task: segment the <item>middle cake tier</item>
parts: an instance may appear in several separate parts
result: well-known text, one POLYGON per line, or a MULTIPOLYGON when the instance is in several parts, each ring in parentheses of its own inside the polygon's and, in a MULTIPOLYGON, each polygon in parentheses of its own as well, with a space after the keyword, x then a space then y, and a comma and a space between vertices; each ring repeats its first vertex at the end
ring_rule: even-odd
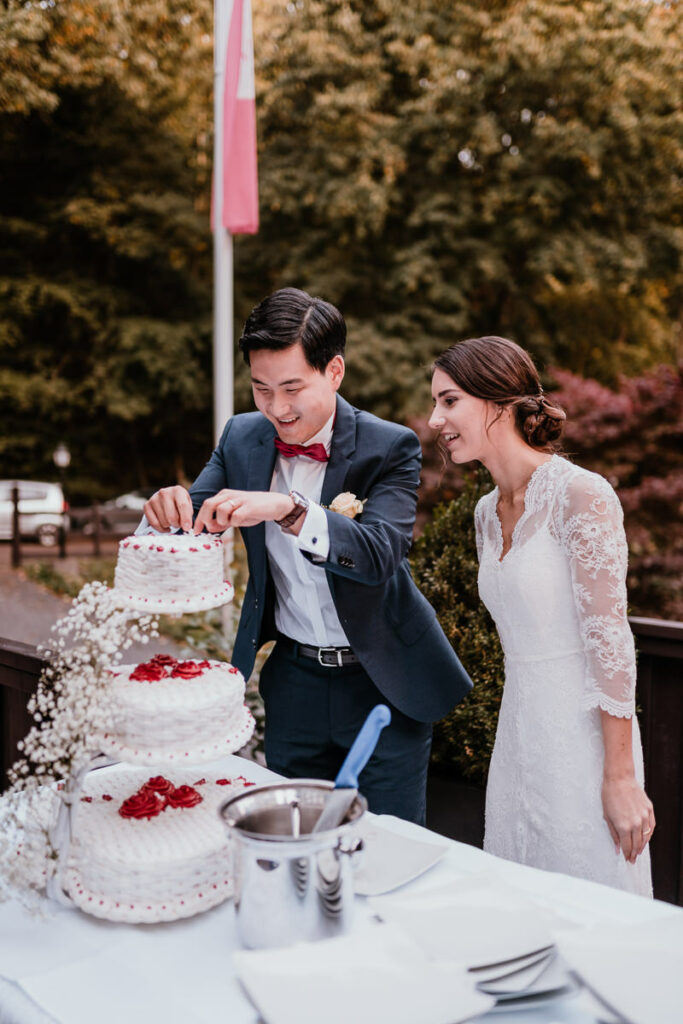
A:
POLYGON ((136 665, 122 665, 113 670, 109 696, 110 720, 106 731, 95 739, 103 753, 116 760, 149 765, 176 765, 214 760, 242 748, 251 737, 254 729, 254 719, 244 703, 245 680, 237 668, 225 662, 202 660, 181 660, 165 654, 157 654, 147 662, 136 665))

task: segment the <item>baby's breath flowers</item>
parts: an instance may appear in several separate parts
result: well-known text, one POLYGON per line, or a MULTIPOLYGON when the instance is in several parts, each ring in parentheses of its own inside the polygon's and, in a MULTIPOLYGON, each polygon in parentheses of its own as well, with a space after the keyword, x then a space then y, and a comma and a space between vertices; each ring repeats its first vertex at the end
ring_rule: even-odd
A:
POLYGON ((0 899, 11 894, 29 897, 44 889, 47 880, 55 869, 58 851, 52 847, 50 832, 61 799, 69 799, 69 783, 99 751, 96 736, 105 732, 110 715, 109 683, 112 671, 133 642, 147 643, 158 635, 157 620, 151 616, 142 616, 118 608, 113 592, 100 582, 92 582, 83 587, 66 615, 52 627, 53 639, 49 647, 42 650, 47 662, 28 708, 35 722, 24 740, 18 744, 22 756, 9 771, 10 787, 0 800, 0 861, 3 865, 0 881, 0 899))

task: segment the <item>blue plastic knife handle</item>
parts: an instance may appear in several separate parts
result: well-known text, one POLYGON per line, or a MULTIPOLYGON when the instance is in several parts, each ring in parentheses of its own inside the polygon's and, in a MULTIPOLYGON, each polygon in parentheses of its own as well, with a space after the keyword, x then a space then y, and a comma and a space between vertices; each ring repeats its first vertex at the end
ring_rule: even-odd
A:
POLYGON ((358 776, 367 763, 375 748, 380 732, 391 720, 391 711, 386 705, 380 704, 375 706, 368 716, 350 749, 335 780, 335 788, 358 788, 358 776))

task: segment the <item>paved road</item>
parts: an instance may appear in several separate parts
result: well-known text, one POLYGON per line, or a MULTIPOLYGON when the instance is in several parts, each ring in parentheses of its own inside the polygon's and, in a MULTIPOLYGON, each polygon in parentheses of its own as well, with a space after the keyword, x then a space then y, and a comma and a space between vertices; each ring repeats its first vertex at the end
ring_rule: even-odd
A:
MULTIPOLYGON (((11 569, 11 545, 7 542, 0 542, 0 637, 38 646, 49 641, 51 626, 69 610, 70 599, 57 596, 46 588, 26 578, 22 570, 11 569)), ((56 549, 27 544, 22 546, 22 560, 24 564, 41 561, 53 563, 56 570, 65 575, 75 571, 78 558, 93 557, 92 542, 84 538, 69 539, 67 559, 58 559, 56 549)), ((154 643, 154 653, 163 652, 179 655, 182 649, 167 638, 161 637, 154 643)), ((137 661, 144 660, 152 653, 149 647, 139 644, 131 647, 126 656, 127 660, 137 661)), ((104 557, 115 556, 117 541, 102 541, 102 553, 104 557)))

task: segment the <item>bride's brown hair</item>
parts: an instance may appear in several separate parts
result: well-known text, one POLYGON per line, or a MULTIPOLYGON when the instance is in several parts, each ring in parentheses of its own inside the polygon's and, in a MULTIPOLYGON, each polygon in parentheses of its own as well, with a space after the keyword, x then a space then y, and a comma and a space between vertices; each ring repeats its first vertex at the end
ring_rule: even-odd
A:
POLYGON ((516 426, 528 444, 536 449, 554 451, 564 428, 565 412, 546 398, 535 365, 526 351, 510 340, 495 335, 459 341, 441 354, 434 362, 433 370, 439 369, 445 373, 466 393, 498 405, 501 413, 505 407, 513 407, 516 426))

